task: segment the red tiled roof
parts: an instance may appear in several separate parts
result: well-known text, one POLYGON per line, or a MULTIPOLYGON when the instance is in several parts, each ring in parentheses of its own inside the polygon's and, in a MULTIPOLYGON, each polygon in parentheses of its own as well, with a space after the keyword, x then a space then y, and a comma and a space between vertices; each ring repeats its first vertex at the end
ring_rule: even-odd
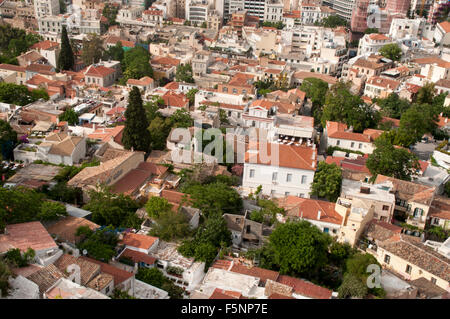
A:
POLYGON ((248 299, 244 297, 243 297, 241 293, 239 292, 228 290, 227 290, 216 288, 213 293, 209 298, 210 299, 248 299))
POLYGON ((177 82, 173 82, 175 81, 171 82, 168 83, 163 87, 169 90, 177 90, 179 87, 179 83, 177 82))
POLYGON ((161 97, 164 101, 166 106, 176 107, 183 108, 188 106, 189 104, 189 99, 182 93, 176 93, 172 91, 168 91, 161 97))
POLYGON ((100 77, 104 77, 114 73, 116 71, 112 68, 111 68, 103 66, 95 66, 91 65, 91 67, 90 65, 85 73, 85 75, 89 76, 100 77))
POLYGON ((53 48, 59 47, 59 44, 60 43, 48 40, 47 40, 36 43, 32 47, 31 45, 31 49, 46 50, 53 48))
POLYGON ((296 197, 297 196, 288 196, 279 200, 279 206, 283 208, 287 211, 288 216, 300 217, 306 219, 324 222, 332 223, 337 225, 341 225, 342 221, 342 216, 335 211, 335 203, 312 199, 296 197), (321 212, 319 220, 318 212, 321 212))
POLYGON ((112 275, 114 278, 114 285, 116 286, 134 276, 135 275, 131 272, 126 271, 108 264, 99 261, 88 257, 81 256, 80 258, 96 264, 100 265, 101 269, 101 272, 112 275))
MULTIPOLYGON (((312 147, 289 145, 267 143, 267 157, 268 161, 263 160, 260 156, 261 152, 259 150, 257 154, 253 153, 254 147, 249 147, 245 154, 245 163, 255 163, 263 165, 275 165, 281 167, 285 167, 308 170, 316 170, 317 154, 317 149, 313 149, 312 147), (272 148, 275 147, 275 152, 278 148, 278 154, 274 154, 274 156, 279 158, 272 158, 272 148)), ((258 144, 256 149, 259 148, 258 144)))
POLYGON ((270 299, 296 299, 296 298, 289 296, 284 295, 277 293, 273 293, 267 298, 270 299))
POLYGON ((152 60, 151 59, 151 64, 160 64, 164 65, 177 66, 179 65, 181 61, 179 59, 167 57, 159 56, 154 56, 152 60))
POLYGON ((125 233, 123 238, 122 240, 122 244, 133 247, 147 250, 151 248, 159 238, 145 235, 129 233, 125 233))
POLYGON ((31 222, 7 225, 5 229, 7 234, 0 235, 0 252, 5 252, 12 248, 17 248, 25 252, 29 247, 36 251, 44 250, 58 247, 53 239, 41 223, 37 221, 34 222, 31 222))
POLYGON ((449 21, 445 21, 440 23, 439 22, 440 27, 446 32, 444 33, 449 33, 450 31, 450 23, 449 21))
POLYGON ((330 299, 332 295, 332 291, 328 289, 321 287, 309 282, 296 278, 288 276, 282 275, 276 280, 280 283, 284 284, 293 288, 296 294, 300 294, 300 295, 316 299, 330 299))
POLYGON ((157 259, 147 254, 137 251, 126 248, 119 257, 127 257, 131 259, 136 263, 142 262, 149 265, 154 265, 157 259))
POLYGON ((278 276, 279 278, 279 273, 275 271, 265 269, 258 267, 252 267, 250 268, 244 265, 240 264, 234 263, 230 271, 259 278, 260 278, 261 282, 265 283, 268 279, 275 281, 277 281, 278 276))

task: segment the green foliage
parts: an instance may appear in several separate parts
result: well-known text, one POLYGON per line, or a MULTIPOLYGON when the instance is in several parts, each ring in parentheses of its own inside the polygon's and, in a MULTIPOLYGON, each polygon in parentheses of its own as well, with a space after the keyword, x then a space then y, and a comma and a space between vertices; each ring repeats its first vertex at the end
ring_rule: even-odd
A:
POLYGON ((62 204, 57 202, 49 201, 44 201, 41 206, 40 211, 37 215, 37 218, 42 221, 46 221, 58 219, 58 218, 63 216, 67 216, 67 214, 66 207, 62 204))
POLYGON ((399 98, 399 96, 395 93, 391 93, 387 98, 381 99, 377 99, 374 101, 381 109, 382 115, 388 117, 392 118, 399 119, 404 112, 410 107, 410 102, 404 99, 399 98))
POLYGON ((115 288, 111 297, 113 299, 138 299, 138 298, 131 296, 126 292, 124 291, 118 290, 120 289, 115 288))
POLYGON ((300 275, 309 273, 309 274, 317 272, 327 261, 328 246, 331 241, 331 237, 321 231, 315 226, 306 221, 288 222, 277 226, 270 236, 267 248, 270 253, 269 254, 272 263, 277 266, 282 274, 296 274, 300 275))
POLYGON ((328 83, 320 79, 314 78, 307 78, 303 80, 300 90, 306 92, 306 97, 310 99, 312 103, 312 112, 316 122, 320 122, 321 117, 327 91, 328 91, 328 83))
POLYGON ((64 0, 59 0, 60 10, 60 12, 58 13, 63 14, 67 12, 67 8, 66 4, 64 0))
POLYGON ((0 121, 0 156, 4 158, 4 159, 8 159, 12 158, 13 154, 13 150, 15 146, 17 143, 17 134, 12 128, 8 122, 1 120, 0 121))
POLYGON ((134 86, 129 95, 128 104, 125 114, 126 121, 122 139, 123 146, 127 149, 133 148, 136 151, 142 151, 146 152, 150 150, 150 146, 151 138, 150 133, 147 129, 149 125, 146 116, 142 101, 141 94, 138 88, 134 86))
POLYGON ((364 32, 364 34, 366 34, 379 33, 379 30, 376 28, 367 28, 364 32))
POLYGON ((160 212, 158 217, 154 219, 156 223, 152 228, 149 234, 160 238, 166 241, 172 241, 189 236, 191 232, 189 224, 186 216, 179 211, 168 210, 164 212, 160 212))
POLYGON ((345 264, 346 260, 355 253, 355 249, 354 249, 347 243, 342 243, 338 242, 334 239, 333 241, 329 248, 329 261, 336 265, 337 265, 341 266, 345 264))
POLYGON ((193 106, 195 102, 195 95, 199 90, 195 88, 191 89, 186 93, 186 97, 190 100, 189 101, 190 106, 193 106))
POLYGON ((198 228, 193 239, 184 241, 182 245, 177 249, 184 257, 193 257, 198 261, 204 261, 207 269, 209 267, 217 255, 219 248, 229 246, 231 243, 231 232, 228 230, 226 222, 223 217, 218 214, 207 219, 205 223, 198 228))
POLYGON ((150 218, 158 218, 162 214, 166 213, 172 209, 173 205, 169 203, 166 199, 161 197, 154 196, 149 199, 145 205, 145 208, 150 218))
POLYGON ((100 161, 96 159, 91 160, 93 161, 83 163, 82 165, 78 166, 64 166, 55 177, 54 179, 58 182, 67 182, 71 179, 86 167, 92 167, 100 165, 100 161))
POLYGON ((276 28, 280 30, 282 30, 284 28, 284 24, 280 21, 276 22, 264 21, 263 23, 262 21, 262 26, 265 27, 269 27, 276 28))
POLYGON ((48 186, 44 186, 40 191, 45 194, 49 198, 53 200, 77 205, 83 202, 83 194, 81 188, 68 186, 66 182, 59 182, 54 186, 50 190, 48 186))
POLYGON ((375 142, 376 149, 370 154, 366 163, 367 168, 370 170, 371 174, 375 176, 379 174, 390 176, 400 179, 407 180, 411 180, 411 176, 416 173, 416 170, 419 169, 419 165, 417 157, 412 153, 408 152, 406 149, 394 147, 389 141, 380 136, 375 142))
POLYGON ((354 95, 350 92, 348 83, 338 82, 330 88, 326 95, 325 102, 321 119, 321 123, 324 128, 326 125, 326 121, 335 121, 345 123, 349 126, 352 126, 355 132, 362 132, 365 128, 376 127, 381 118, 380 114, 369 106, 365 104, 359 96, 354 95))
POLYGON ((433 104, 433 102, 435 95, 435 84, 431 82, 427 82, 425 85, 420 88, 417 94, 415 101, 415 103, 420 104, 433 104))
POLYGON ((140 268, 136 275, 136 279, 140 280, 148 284, 166 291, 169 293, 170 298, 175 299, 182 299, 183 293, 183 289, 179 287, 174 285, 170 280, 165 277, 161 271, 157 268, 140 268))
POLYGON ((86 65, 90 65, 99 62, 103 55, 104 50, 103 47, 103 40, 95 33, 91 33, 83 39, 82 46, 82 50, 81 59, 86 65))
POLYGON ((61 42, 61 50, 59 54, 57 64, 57 68, 60 70, 72 70, 73 67, 75 63, 75 59, 72 47, 71 46, 68 36, 67 31, 65 26, 64 25, 62 29, 61 42))
POLYGON ((360 298, 364 298, 368 293, 368 289, 366 285, 356 276, 351 274, 346 274, 344 278, 342 285, 340 286, 338 290, 338 294, 339 298, 344 299, 350 298, 351 297, 360 298))
POLYGON ((34 93, 29 91, 27 87, 23 85, 19 85, 12 83, 0 82, 0 102, 19 105, 22 106, 31 103, 35 101, 41 97, 45 98, 45 94, 43 95, 41 90, 34 91, 34 93))
POLYGON ((123 47, 120 41, 115 44, 117 45, 112 46, 104 52, 104 58, 106 59, 110 59, 116 61, 120 61, 122 64, 122 62, 124 58, 124 52, 123 47))
POLYGON ((41 99, 45 100, 49 100, 49 96, 46 90, 42 88, 43 89, 34 89, 31 91, 31 95, 34 100, 38 100, 41 99))
POLYGON ((150 53, 141 46, 136 46, 136 47, 126 51, 122 62, 123 66, 123 75, 120 81, 124 85, 128 79, 139 79, 145 76, 153 77, 153 70, 150 64, 150 53))
POLYGON ((114 231, 113 227, 107 227, 101 230, 92 231, 86 226, 82 226, 77 229, 76 236, 82 236, 83 240, 78 243, 77 248, 81 251, 86 250, 88 255, 93 258, 100 261, 107 262, 113 258, 116 253, 115 248, 118 242, 118 235, 114 231))
POLYGON ((329 164, 323 161, 318 163, 318 165, 311 188, 311 194, 319 197, 324 198, 334 203, 340 195, 341 190, 342 178, 342 172, 340 168, 335 163, 329 164))
MULTIPOLYGON (((442 227, 438 226, 433 226, 428 229, 427 230, 427 234, 432 235, 433 235, 439 239, 439 240, 444 241, 449 237, 449 232, 445 231, 442 227)), ((447 189, 447 186, 446 187, 447 189)))
POLYGON ((28 250, 22 254, 21 250, 17 248, 14 248, 7 251, 4 258, 5 260, 15 267, 19 267, 20 268, 28 266, 33 260, 35 256, 36 255, 34 250, 30 248, 26 249, 28 250))
POLYGON ((0 188, 0 208, 0 231, 7 224, 21 223, 40 220, 40 221, 57 218, 57 214, 62 212, 56 208, 56 214, 51 214, 52 210, 49 210, 49 206, 48 202, 44 201, 45 197, 44 193, 38 193, 37 191, 21 187, 17 187, 12 189, 0 188), (43 207, 43 211, 41 211, 41 207, 43 207))
POLYGON ((139 206, 133 199, 128 196, 121 194, 112 194, 108 188, 102 188, 98 191, 93 190, 89 192, 90 202, 82 208, 92 212, 92 221, 100 225, 111 225, 115 227, 127 227, 139 229, 141 224, 141 221, 135 213, 139 206))
POLYGON ((437 121, 438 119, 434 109, 429 105, 425 104, 419 105, 414 103, 410 108, 403 113, 400 120, 400 126, 398 132, 397 131, 398 136, 397 136, 399 144, 406 147, 413 144, 421 140, 424 134, 430 132, 434 132, 437 126, 437 121))
POLYGON ((9 283, 8 280, 12 273, 9 267, 5 261, 1 258, 0 259, 0 292, 2 296, 7 296, 9 287, 9 283))
POLYGON ((322 18, 321 24, 323 27, 330 28, 335 28, 339 26, 348 26, 348 21, 343 18, 339 16, 335 15, 331 15, 327 17, 323 19, 322 18))
POLYGON ((177 66, 176 75, 176 81, 178 82, 195 83, 194 79, 193 78, 192 66, 189 64, 181 65, 181 64, 177 66))
POLYGON ((59 116, 59 120, 62 121, 67 121, 69 125, 77 125, 79 121, 77 113, 72 109, 67 109, 59 116))
POLYGON ((380 54, 385 57, 391 60, 395 61, 399 61, 402 55, 402 52, 400 47, 395 43, 391 43, 383 46, 379 51, 380 54))
POLYGON ((118 7, 112 5, 108 3, 106 3, 102 12, 102 15, 108 20, 107 27, 118 24, 116 21, 116 17, 118 13, 118 7))
POLYGON ((2 63, 18 64, 15 58, 21 54, 26 52, 30 46, 40 41, 41 37, 32 33, 27 34, 24 30, 12 27, 8 24, 0 25, 0 59, 2 63))
POLYGON ((238 193, 234 189, 227 185, 219 182, 211 183, 210 184, 202 185, 201 184, 191 185, 182 190, 188 194, 190 194, 192 205, 193 207, 198 208, 202 211, 203 216, 208 217, 215 214, 232 213, 240 211, 242 207, 242 199, 238 193))
POLYGON ((285 213, 284 209, 277 206, 273 201, 265 199, 258 199, 257 203, 261 210, 253 211, 250 216, 250 219, 270 226, 276 222, 276 217, 278 213, 284 215, 285 213))

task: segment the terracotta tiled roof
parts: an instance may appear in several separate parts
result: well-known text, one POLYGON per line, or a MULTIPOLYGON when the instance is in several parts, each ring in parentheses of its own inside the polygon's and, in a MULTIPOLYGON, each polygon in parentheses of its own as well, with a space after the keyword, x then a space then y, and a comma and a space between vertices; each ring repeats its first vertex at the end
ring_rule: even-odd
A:
POLYGON ((250 268, 244 265, 240 264, 234 263, 230 271, 259 278, 260 278, 261 282, 265 283, 268 279, 275 281, 277 281, 278 276, 279 278, 279 273, 275 271, 265 269, 258 267, 250 267, 250 268))
POLYGON ((147 254, 133 250, 126 248, 119 257, 127 257, 131 259, 136 263, 142 262, 147 264, 150 265, 154 265, 157 259, 147 254))
POLYGON ((166 199, 170 203, 181 204, 184 198, 186 198, 186 200, 189 200, 190 198, 189 194, 185 194, 177 191, 169 190, 164 189, 164 190, 161 191, 161 197, 166 199))
MULTIPOLYGON (((126 126, 120 125, 119 125, 112 128, 99 128, 97 129, 92 133, 88 135, 88 138, 93 139, 102 140, 103 142, 107 142, 111 140, 112 139, 113 140, 122 133, 125 127, 126 126)), ((121 108, 115 108, 110 111, 107 114, 113 111, 117 111, 119 112, 121 108)))
POLYGON ((45 292, 52 286, 61 278, 67 277, 56 267, 52 264, 51 264, 33 273, 26 278, 31 281, 38 285, 41 296, 45 292))
POLYGON ((450 23, 449 21, 445 21, 440 23, 439 22, 439 26, 446 32, 444 33, 449 33, 450 31, 450 23))
POLYGON ((105 263, 86 257, 79 257, 81 258, 101 266, 100 267, 102 272, 112 275, 114 278, 114 285, 116 286, 134 276, 134 274, 130 272, 121 269, 105 263))
POLYGON ((124 245, 133 247, 147 250, 151 248, 155 243, 158 239, 159 238, 145 235, 129 233, 125 233, 122 242, 124 245))
POLYGON ((367 80, 367 84, 370 84, 375 86, 382 87, 386 89, 395 90, 400 86, 401 82, 399 81, 394 80, 381 77, 377 76, 373 76, 367 80))
POLYGON ((164 101, 166 106, 176 107, 183 108, 188 106, 189 105, 189 101, 183 93, 176 93, 172 91, 168 91, 161 97, 164 101))
POLYGON ((450 220, 450 199, 447 197, 440 196, 436 196, 433 202, 429 212, 429 216, 447 220, 450 220))
POLYGON ((264 99, 260 100, 257 100, 252 102, 251 106, 253 107, 258 106, 263 108, 267 110, 269 110, 273 107, 277 108, 278 112, 279 113, 290 114, 296 110, 297 109, 297 105, 293 103, 285 103, 277 101, 271 101, 264 99))
POLYGON ((178 59, 168 57, 158 56, 154 56, 152 60, 151 59, 151 64, 159 64, 164 65, 177 66, 179 65, 181 61, 178 59))
POLYGON ((49 65, 37 64, 31 64, 25 67, 25 69, 26 71, 36 73, 47 75, 52 75, 57 74, 53 71, 53 67, 49 65))
POLYGON ((69 273, 67 269, 69 266, 74 264, 80 266, 80 275, 81 285, 85 285, 89 282, 99 274, 101 270, 99 264, 93 263, 88 260, 84 259, 81 257, 75 257, 71 255, 65 254, 56 260, 54 264, 62 273, 67 274, 69 273))
POLYGON ((426 246, 421 243, 419 238, 399 234, 385 241, 378 244, 378 246, 420 268, 448 282, 450 281, 450 260, 442 255, 438 253, 431 248, 426 246))
POLYGON ((245 163, 255 163, 263 165, 275 165, 281 167, 285 167, 308 170, 316 170, 317 154, 317 150, 310 147, 278 144, 275 145, 275 152, 278 148, 278 154, 274 154, 274 157, 278 156, 278 158, 272 159, 272 150, 273 144, 267 143, 267 157, 270 161, 266 161, 261 158, 259 150, 257 154, 253 153, 255 148, 249 147, 250 149, 245 152, 245 163))
POLYGON ((392 182, 393 186, 393 191, 395 192, 395 196, 403 200, 413 201, 419 203, 426 205, 430 205, 434 197, 435 187, 431 187, 407 181, 401 180, 395 178, 382 175, 378 174, 374 184, 380 184, 386 181, 392 182))
POLYGON ((312 199, 296 197, 297 196, 288 196, 279 200, 279 206, 283 208, 287 211, 288 216, 296 217, 300 217, 306 219, 330 223, 341 225, 342 221, 342 216, 335 211, 335 203, 312 199), (318 212, 321 212, 319 220, 318 212))
POLYGON ((440 67, 446 68, 450 68, 450 62, 448 62, 436 56, 435 57, 419 58, 411 61, 422 65, 429 64, 435 64, 439 66, 440 67))
POLYGON ((117 194, 122 194, 131 195, 140 189, 149 179, 152 175, 151 171, 144 170, 137 168, 131 170, 118 180, 112 187, 112 191, 117 194))
POLYGON ((26 81, 26 84, 29 85, 33 85, 38 86, 42 84, 47 84, 53 81, 39 74, 36 74, 30 79, 26 81))
POLYGON ((244 297, 243 297, 241 293, 240 292, 227 290, 216 288, 212 294, 209 298, 210 299, 248 299, 244 297))
POLYGON ((7 64, 0 64, 0 69, 7 70, 15 71, 20 72, 24 72, 26 71, 25 67, 15 65, 7 64))
POLYGON ((402 230, 402 228, 386 222, 380 221, 373 219, 369 224, 366 233, 367 236, 377 241, 384 241, 392 237, 396 234, 400 234, 402 230))
POLYGON ((179 87, 179 83, 177 82, 170 82, 168 83, 163 87, 169 90, 177 90, 179 87))
POLYGON ((384 40, 388 40, 390 39, 386 36, 382 34, 381 34, 373 33, 375 34, 370 34, 369 37, 371 40, 377 40, 375 41, 384 40))
POLYGON ((25 252, 28 248, 32 248, 33 250, 38 251, 49 249, 56 249, 58 246, 41 223, 37 221, 33 222, 7 225, 5 229, 7 233, 0 235, 0 252, 5 252, 12 248, 17 248, 25 252))
POLYGON ((84 218, 75 217, 71 216, 66 217, 61 219, 47 228, 48 232, 53 235, 56 235, 58 239, 75 244, 79 241, 80 237, 74 235, 76 232, 79 226, 88 226, 92 231, 100 227, 100 226, 84 218))
POLYGON ((283 275, 282 275, 276 280, 280 283, 293 287, 295 293, 304 296, 316 299, 330 299, 332 295, 332 291, 301 279, 283 275))
POLYGON ((267 298, 270 299, 295 299, 294 297, 288 296, 283 295, 278 293, 274 293, 272 294, 267 298))
POLYGON ((59 48, 59 43, 53 41, 47 40, 36 43, 32 47, 31 45, 31 49, 46 50, 48 50, 52 48, 59 48))
POLYGON ((97 66, 91 65, 91 67, 90 65, 85 73, 86 76, 101 77, 105 77, 111 74, 115 73, 115 69, 103 66, 97 66))

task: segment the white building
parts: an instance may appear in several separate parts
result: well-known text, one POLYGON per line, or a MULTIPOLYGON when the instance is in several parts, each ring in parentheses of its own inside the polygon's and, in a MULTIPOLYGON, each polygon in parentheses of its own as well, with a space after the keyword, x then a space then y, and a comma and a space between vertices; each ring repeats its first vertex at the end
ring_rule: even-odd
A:
POLYGON ((282 1, 278 0, 269 0, 265 2, 264 21, 275 22, 277 22, 282 21, 283 17, 283 11, 284 5, 282 1))
POLYGON ((315 174, 317 158, 317 151, 314 143, 312 147, 267 143, 267 150, 262 149, 265 145, 258 145, 258 149, 252 146, 245 152, 245 159, 242 190, 247 193, 255 192, 258 186, 262 185, 262 194, 277 197, 289 196, 290 195, 309 198, 310 188, 315 174))
POLYGON ((203 0, 193 0, 189 1, 190 0, 186 1, 186 20, 190 21, 192 25, 193 24, 197 24, 199 27, 204 21, 205 23, 208 19, 209 9, 209 5, 207 1, 203 0))
POLYGON ((425 26, 426 22, 425 18, 409 19, 405 19, 393 18, 390 28, 389 35, 392 39, 400 39, 404 38, 408 35, 413 38, 417 38, 422 36, 422 32, 425 26))
POLYGON ((368 34, 364 35, 364 37, 360 39, 358 48, 358 52, 357 55, 361 55, 377 53, 381 48, 387 44, 394 43, 390 38, 382 34, 372 33, 374 34, 368 34))
POLYGON ((34 6, 36 19, 39 19, 45 16, 52 15, 58 15, 60 12, 60 7, 59 0, 34 0, 34 6))

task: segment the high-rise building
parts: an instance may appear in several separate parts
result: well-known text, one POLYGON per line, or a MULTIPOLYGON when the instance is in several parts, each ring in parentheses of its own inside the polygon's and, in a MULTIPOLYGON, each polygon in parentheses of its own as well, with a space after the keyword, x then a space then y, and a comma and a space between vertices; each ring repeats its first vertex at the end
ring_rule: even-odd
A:
MULTIPOLYGON (((350 22, 351 21, 353 9, 355 8, 357 0, 334 0, 332 6, 330 7, 335 10, 337 15, 345 19, 350 22)), ((328 3, 332 1, 328 1, 328 3)))

